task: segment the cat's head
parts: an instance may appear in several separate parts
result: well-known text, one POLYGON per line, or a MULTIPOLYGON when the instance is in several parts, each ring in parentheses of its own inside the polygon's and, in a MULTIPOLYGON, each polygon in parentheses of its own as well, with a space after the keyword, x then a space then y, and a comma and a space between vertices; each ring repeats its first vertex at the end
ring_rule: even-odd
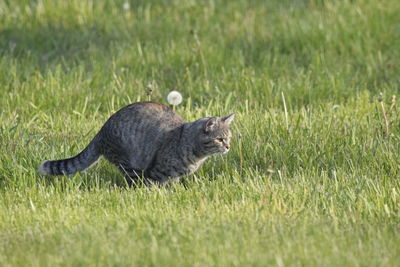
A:
POLYGON ((230 125, 236 115, 232 114, 224 117, 212 117, 203 119, 202 122, 201 129, 199 137, 199 144, 203 152, 208 155, 219 153, 225 154, 229 151, 230 147, 230 140, 231 136, 230 125))

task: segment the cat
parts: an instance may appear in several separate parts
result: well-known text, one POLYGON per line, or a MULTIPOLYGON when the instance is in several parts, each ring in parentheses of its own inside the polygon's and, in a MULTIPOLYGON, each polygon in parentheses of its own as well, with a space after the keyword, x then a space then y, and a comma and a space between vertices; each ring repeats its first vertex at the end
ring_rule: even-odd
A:
POLYGON ((165 105, 153 102, 138 102, 129 105, 119 110, 108 119, 101 129, 85 149, 74 157, 60 160, 44 161, 39 168, 40 173, 46 175, 70 175, 88 168, 95 164, 101 155, 119 168, 126 177, 129 184, 136 184, 142 177, 147 182, 163 184, 172 179, 176 179, 182 176, 194 173, 204 162, 210 156, 217 153, 226 154, 230 149, 231 132, 229 127, 234 118, 234 114, 223 117, 206 117, 186 124, 178 114, 165 105))

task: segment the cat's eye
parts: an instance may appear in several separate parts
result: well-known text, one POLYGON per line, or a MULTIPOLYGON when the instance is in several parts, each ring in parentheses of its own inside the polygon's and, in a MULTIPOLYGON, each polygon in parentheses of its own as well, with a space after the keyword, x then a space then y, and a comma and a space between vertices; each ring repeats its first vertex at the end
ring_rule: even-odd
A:
POLYGON ((224 142, 224 139, 222 138, 217 138, 217 141, 222 142, 224 142))

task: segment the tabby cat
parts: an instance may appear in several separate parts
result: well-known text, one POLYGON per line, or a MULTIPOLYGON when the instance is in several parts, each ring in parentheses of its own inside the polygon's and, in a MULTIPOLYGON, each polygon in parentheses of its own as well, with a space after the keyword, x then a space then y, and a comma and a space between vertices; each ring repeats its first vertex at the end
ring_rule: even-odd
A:
POLYGON ((102 156, 115 165, 123 172, 131 183, 135 183, 142 177, 148 182, 162 184, 171 179, 194 173, 209 156, 218 153, 226 154, 229 150, 231 134, 229 127, 234 118, 234 114, 223 117, 211 117, 203 118, 186 124, 172 109, 162 104, 151 102, 139 102, 126 106, 111 116, 98 133, 84 150, 74 157, 60 160, 44 161, 39 168, 40 173, 51 175, 67 175, 82 171, 90 167, 102 156))

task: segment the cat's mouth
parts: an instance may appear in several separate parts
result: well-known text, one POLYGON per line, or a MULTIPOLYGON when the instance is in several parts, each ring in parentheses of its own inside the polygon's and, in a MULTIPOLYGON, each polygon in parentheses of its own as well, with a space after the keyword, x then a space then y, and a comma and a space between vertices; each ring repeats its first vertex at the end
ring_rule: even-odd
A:
POLYGON ((221 153, 224 155, 228 153, 229 151, 229 149, 224 149, 221 153))

